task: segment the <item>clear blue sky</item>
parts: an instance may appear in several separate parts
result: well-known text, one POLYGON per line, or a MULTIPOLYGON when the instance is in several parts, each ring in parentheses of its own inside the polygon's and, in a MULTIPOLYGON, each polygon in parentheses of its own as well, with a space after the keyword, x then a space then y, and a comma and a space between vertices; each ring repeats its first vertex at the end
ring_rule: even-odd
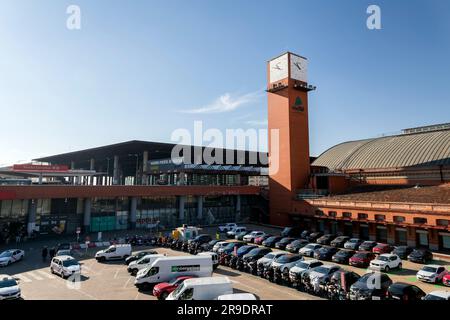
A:
POLYGON ((267 117, 266 95, 260 93, 266 82, 266 60, 287 50, 309 57, 309 81, 319 88, 310 95, 310 127, 311 153, 315 155, 340 142, 376 136, 405 128, 450 121, 450 2, 441 0, 428 1, 299 1, 228 0, 132 1, 49 1, 1 0, 0 5, 0 165, 58 153, 135 139, 169 142, 172 131, 178 128, 192 129, 194 120, 203 120, 205 128, 264 128, 267 117), (366 28, 366 8, 371 4, 380 5, 382 12, 382 30, 371 31, 366 28), (81 7, 81 30, 71 31, 66 28, 66 7, 75 3, 81 7))

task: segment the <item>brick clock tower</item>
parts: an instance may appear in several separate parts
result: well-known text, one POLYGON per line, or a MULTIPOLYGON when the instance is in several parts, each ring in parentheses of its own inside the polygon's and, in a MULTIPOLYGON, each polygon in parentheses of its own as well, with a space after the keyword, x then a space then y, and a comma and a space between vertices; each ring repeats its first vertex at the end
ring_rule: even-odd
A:
POLYGON ((269 154, 271 158, 271 166, 269 174, 270 223, 277 225, 290 225, 289 213, 293 212, 293 201, 297 190, 305 188, 309 184, 310 164, 308 120, 308 92, 316 88, 307 84, 307 58, 288 52, 271 60, 267 63, 268 81, 268 118, 269 140, 269 154), (279 141, 270 141, 272 129, 279 129, 279 141), (279 164, 275 164, 277 151, 279 155, 279 164))

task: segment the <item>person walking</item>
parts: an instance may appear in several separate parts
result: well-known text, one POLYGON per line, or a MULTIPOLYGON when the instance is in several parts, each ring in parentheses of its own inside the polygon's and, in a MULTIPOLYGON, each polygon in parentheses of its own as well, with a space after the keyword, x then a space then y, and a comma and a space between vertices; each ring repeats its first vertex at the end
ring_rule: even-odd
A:
POLYGON ((43 262, 46 262, 47 254, 48 256, 48 251, 47 246, 43 246, 45 247, 42 249, 42 256, 43 262))

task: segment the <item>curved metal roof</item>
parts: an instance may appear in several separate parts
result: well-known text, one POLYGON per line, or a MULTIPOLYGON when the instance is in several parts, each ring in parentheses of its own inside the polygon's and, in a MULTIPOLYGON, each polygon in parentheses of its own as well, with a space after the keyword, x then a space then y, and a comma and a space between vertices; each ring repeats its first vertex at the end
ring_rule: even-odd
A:
POLYGON ((327 167, 332 171, 337 171, 355 169, 375 169, 396 168, 418 166, 427 166, 450 165, 450 130, 443 130, 429 132, 410 134, 406 134, 370 139, 346 142, 335 146, 322 153, 311 165, 327 167))

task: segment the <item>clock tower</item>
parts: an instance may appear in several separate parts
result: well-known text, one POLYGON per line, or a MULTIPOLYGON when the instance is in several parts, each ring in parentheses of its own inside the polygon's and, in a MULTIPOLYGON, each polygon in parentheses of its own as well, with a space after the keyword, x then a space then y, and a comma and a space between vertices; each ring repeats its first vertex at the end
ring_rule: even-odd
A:
POLYGON ((289 215, 293 209, 293 203, 297 190, 306 188, 309 182, 310 165, 308 119, 308 92, 316 88, 307 83, 307 58, 288 52, 271 60, 267 63, 268 79, 268 121, 269 137, 271 136, 272 129, 279 130, 279 141, 273 141, 269 138, 269 154, 271 161, 271 166, 269 173, 270 219, 270 223, 278 225, 290 225, 289 215), (277 166, 272 163, 277 160, 277 151, 279 153, 277 166))

